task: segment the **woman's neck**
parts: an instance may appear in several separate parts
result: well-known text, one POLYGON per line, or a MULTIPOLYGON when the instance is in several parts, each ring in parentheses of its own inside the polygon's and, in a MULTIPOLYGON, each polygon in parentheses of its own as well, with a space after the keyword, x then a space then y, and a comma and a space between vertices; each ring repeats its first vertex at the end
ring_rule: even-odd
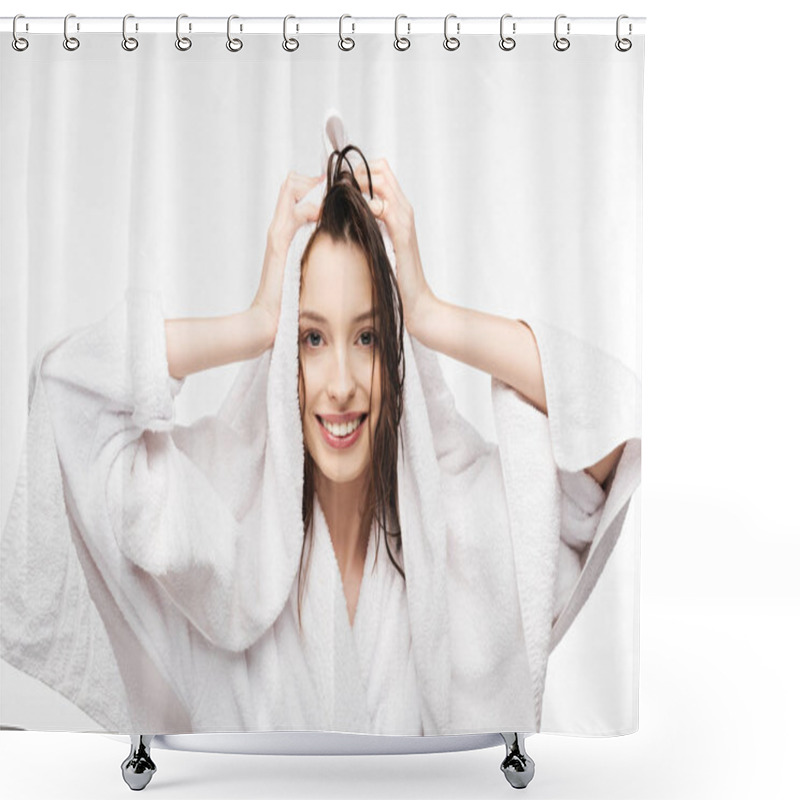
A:
POLYGON ((366 471, 359 478, 347 483, 332 482, 317 469, 315 477, 315 490, 329 530, 331 541, 341 569, 344 574, 364 560, 366 553, 366 539, 362 534, 363 510, 366 488, 366 471))

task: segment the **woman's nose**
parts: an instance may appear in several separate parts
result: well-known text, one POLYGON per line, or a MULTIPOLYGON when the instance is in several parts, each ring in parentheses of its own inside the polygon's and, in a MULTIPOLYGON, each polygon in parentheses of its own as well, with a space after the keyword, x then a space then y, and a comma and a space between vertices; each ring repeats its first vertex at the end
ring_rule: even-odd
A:
POLYGON ((329 391, 330 396, 338 402, 343 404, 351 399, 355 395, 356 384, 353 373, 347 354, 343 352, 337 353, 335 369, 330 382, 329 391))

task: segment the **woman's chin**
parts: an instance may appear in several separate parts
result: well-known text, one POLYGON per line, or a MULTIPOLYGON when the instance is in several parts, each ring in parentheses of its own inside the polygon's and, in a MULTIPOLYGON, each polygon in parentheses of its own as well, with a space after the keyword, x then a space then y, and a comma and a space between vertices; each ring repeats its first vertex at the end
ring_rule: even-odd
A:
POLYGON ((327 469, 323 467, 320 471, 331 483, 339 484, 343 485, 350 484, 363 477, 365 473, 365 469, 357 470, 337 470, 327 469))
POLYGON ((357 459, 352 457, 357 453, 328 456, 328 454, 324 454, 320 458, 317 453, 312 452, 311 455, 318 472, 332 483, 347 484, 363 477, 366 471, 367 463, 357 463, 357 459))

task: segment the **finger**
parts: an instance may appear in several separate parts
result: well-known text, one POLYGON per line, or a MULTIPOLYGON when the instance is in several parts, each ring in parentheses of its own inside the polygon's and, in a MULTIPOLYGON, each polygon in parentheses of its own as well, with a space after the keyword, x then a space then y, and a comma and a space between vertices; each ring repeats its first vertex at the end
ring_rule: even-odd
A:
POLYGON ((298 203, 302 200, 313 191, 315 185, 309 186, 304 184, 304 185, 295 187, 292 191, 290 195, 294 203, 298 203))
MULTIPOLYGON (((383 197, 390 200, 394 194, 392 188, 388 183, 384 175, 372 171, 371 176, 372 187, 373 193, 377 196, 383 197)), ((369 192, 370 187, 370 183, 365 169, 356 176, 360 187, 363 192, 369 192)))
MULTIPOLYGON (((373 163, 369 162, 374 192, 390 201, 394 206, 404 208, 409 205, 407 199, 400 188, 399 184, 384 158, 373 163)), ((366 192, 369 188, 366 168, 362 162, 356 170, 356 177, 362 190, 366 192)))
POLYGON ((375 217, 382 220, 391 228, 394 223, 394 211, 399 205, 398 201, 391 188, 382 176, 378 176, 373 181, 374 196, 369 199, 368 203, 375 217))
POLYGON ((394 238, 397 233, 401 230, 402 226, 397 214, 397 208, 383 198, 377 196, 369 201, 369 207, 376 220, 379 220, 385 224, 388 230, 390 237, 394 238))
POLYGON ((286 181, 287 183, 300 182, 315 183, 324 177, 324 172, 318 175, 307 175, 298 173, 294 171, 290 171, 287 176, 286 181))
MULTIPOLYGON (((371 170, 370 175, 372 182, 373 197, 368 198, 368 204, 375 217, 381 219, 391 228, 393 218, 388 212, 388 208, 394 208, 399 205, 398 200, 391 186, 387 181, 385 176, 379 172, 375 172, 371 170)), ((361 162, 353 173, 362 191, 367 194, 370 189, 366 166, 361 162)))
MULTIPOLYGON (((361 184, 368 187, 368 177, 366 165, 362 162, 358 164, 354 174, 360 185, 361 184)), ((370 175, 374 184, 379 179, 380 171, 376 169, 374 164, 370 162, 370 175)))
MULTIPOLYGON (((402 196, 402 191, 394 174, 385 158, 381 158, 374 161, 370 161, 369 165, 373 178, 380 175, 387 184, 391 187, 396 195, 402 196)), ((362 161, 359 165, 357 172, 366 176, 366 168, 362 161)))
POLYGON ((387 160, 384 158, 380 158, 375 162, 375 166, 393 188, 395 193, 399 196, 403 196, 397 179, 390 167, 387 160))
POLYGON ((311 189, 320 183, 324 178, 324 174, 313 176, 306 176, 295 173, 291 173, 287 178, 286 187, 295 201, 299 200, 311 189))
POLYGON ((298 205, 296 208, 297 215, 302 223, 314 221, 318 220, 321 204, 317 203, 306 202, 298 205))
POLYGON ((387 206, 386 201, 380 197, 371 198, 368 203, 374 215, 378 218, 384 218, 387 206))

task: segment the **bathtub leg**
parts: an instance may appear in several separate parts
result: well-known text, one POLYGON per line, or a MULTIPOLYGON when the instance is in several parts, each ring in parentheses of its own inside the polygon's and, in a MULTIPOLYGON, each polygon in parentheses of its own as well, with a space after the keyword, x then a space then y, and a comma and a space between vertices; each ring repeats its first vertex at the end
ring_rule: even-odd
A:
POLYGON ((524 745, 524 736, 518 733, 500 733, 505 742, 507 754, 501 765, 501 769, 510 785, 515 788, 522 789, 526 787, 534 776, 535 766, 533 759, 526 753, 524 745))
POLYGON ((131 742, 131 750, 129 756, 123 761, 121 766, 123 778, 132 790, 143 790, 148 784, 157 768, 150 756, 150 744, 154 735, 130 734, 131 742))

